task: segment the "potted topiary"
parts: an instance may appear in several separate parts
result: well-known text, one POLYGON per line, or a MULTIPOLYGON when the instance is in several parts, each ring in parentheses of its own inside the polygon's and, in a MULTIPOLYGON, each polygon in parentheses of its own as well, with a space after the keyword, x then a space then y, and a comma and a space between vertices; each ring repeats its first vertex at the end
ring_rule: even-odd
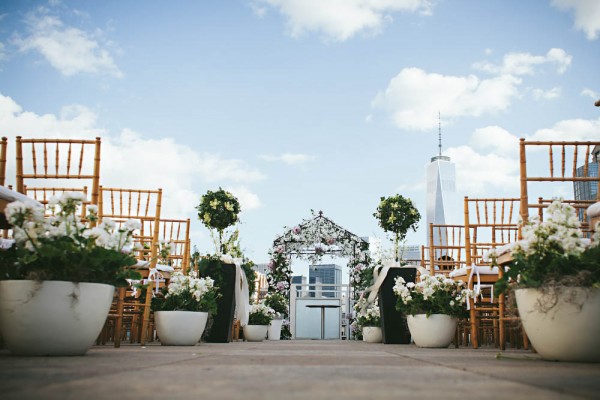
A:
POLYGON ((246 341, 263 341, 267 336, 269 324, 273 319, 275 315, 275 311, 263 303, 260 303, 251 305, 249 315, 248 324, 243 327, 244 337, 246 341))
POLYGON ((232 328, 235 311, 235 291, 236 269, 233 258, 225 253, 226 230, 239 221, 240 205, 236 197, 229 192, 220 188, 216 191, 208 191, 201 199, 200 204, 196 207, 198 211, 198 217, 210 231, 215 247, 215 253, 200 260, 198 268, 200 275, 206 277, 210 276, 215 282, 220 291, 220 296, 217 300, 217 310, 212 319, 210 331, 206 337, 206 341, 223 343, 230 342, 232 338, 232 328))
POLYGON ((274 310, 275 314, 269 325, 268 332, 268 340, 280 340, 283 323, 284 319, 288 316, 289 304, 287 298, 282 294, 278 292, 269 292, 264 299, 264 304, 274 310))
POLYGON ((208 316, 215 313, 217 308, 218 288, 214 286, 214 281, 210 278, 198 278, 196 271, 191 271, 187 276, 180 272, 172 273, 168 286, 162 288, 160 293, 153 298, 151 303, 155 318, 157 333, 162 345, 196 345, 204 332, 208 316))
POLYGON ((383 265, 376 266, 376 272, 380 277, 375 283, 377 287, 371 289, 378 292, 379 302, 381 314, 383 339, 385 344, 406 344, 411 343, 405 316, 395 309, 396 299, 393 289, 396 277, 401 277, 408 282, 414 282, 416 275, 416 268, 401 267, 399 243, 405 239, 407 232, 411 229, 416 232, 418 222, 420 218, 420 214, 410 199, 397 194, 388 198, 382 197, 376 211, 373 215, 377 218, 380 226, 385 231, 393 234, 394 252, 394 261, 387 260, 383 265))
MULTIPOLYGON (((0 252, 0 319, 6 348, 16 355, 83 355, 98 336, 104 324, 112 302, 115 286, 127 286, 126 278, 139 279, 140 275, 129 268, 137 262, 131 253, 133 231, 140 228, 140 223, 132 220, 119 227, 112 221, 105 219, 96 227, 90 228, 80 221, 81 214, 78 210, 85 198, 84 194, 67 192, 59 198, 51 198, 48 205, 54 209, 54 217, 44 218, 44 209, 17 202, 10 203, 5 210, 7 219, 12 226, 15 243, 8 249, 0 252)), ((94 224, 97 220, 97 207, 88 205, 87 221, 94 224)))
MULTIPOLYGON (((596 362, 600 362, 600 223, 595 225, 595 233, 591 240, 583 237, 576 211, 573 207, 555 200, 548 208, 547 213, 543 222, 534 216, 522 229, 523 239, 511 248, 512 260, 508 265, 508 270, 496 284, 497 291, 504 292, 510 286, 514 289, 519 314, 526 333, 537 352, 544 358, 550 360, 596 362)), ((489 256, 495 261, 499 251, 489 256)))
POLYGON ((410 333, 415 344, 420 347, 429 347, 444 348, 449 346, 455 335, 458 319, 468 316, 466 304, 471 292, 462 281, 455 281, 442 275, 422 275, 419 283, 406 282, 400 276, 396 280, 394 291, 398 297, 396 308, 406 315, 410 333))

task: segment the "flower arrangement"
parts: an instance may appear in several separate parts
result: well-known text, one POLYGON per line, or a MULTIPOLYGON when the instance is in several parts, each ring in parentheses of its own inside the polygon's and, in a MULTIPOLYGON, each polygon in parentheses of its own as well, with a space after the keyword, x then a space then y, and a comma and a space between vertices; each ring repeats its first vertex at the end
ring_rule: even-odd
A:
MULTIPOLYGON (((60 197, 52 197, 49 201, 49 206, 55 212, 52 217, 45 218, 43 208, 28 205, 18 201, 9 204, 4 212, 13 229, 15 243, 7 250, 2 252, 0 260, 0 279, 60 280, 65 281, 101 283, 119 286, 127 286, 125 279, 140 279, 140 274, 126 267, 134 265, 137 261, 132 255, 133 232, 141 227, 139 221, 129 220, 119 226, 112 220, 105 219, 98 226, 91 228, 81 222, 79 209, 86 196, 81 193, 66 192, 60 197)), ((86 219, 92 223, 98 222, 97 206, 88 206, 86 219)))
POLYGON ((161 293, 153 298, 151 305, 153 311, 196 311, 207 312, 212 315, 216 313, 217 307, 218 289, 211 278, 198 278, 196 272, 192 271, 187 276, 180 272, 173 272, 168 286, 161 288, 161 293))
POLYGON ((421 275, 421 282, 415 283, 412 282, 406 283, 402 277, 397 277, 393 289, 398 297, 396 309, 407 315, 425 314, 429 317, 432 314, 444 314, 460 318, 468 316, 466 305, 468 298, 472 296, 472 291, 466 288, 465 282, 459 281, 455 281, 442 275, 421 275))
POLYGON ((366 299, 361 298, 361 300, 355 304, 354 308, 357 314, 357 324, 361 327, 381 327, 381 321, 380 310, 377 302, 372 303, 368 303, 366 299))
POLYGON ((282 244, 281 246, 276 246, 270 253, 271 259, 267 265, 268 270, 267 273, 267 280, 269 284, 269 292, 276 292, 282 294, 286 299, 289 295, 289 291, 291 280, 291 271, 289 259, 285 253, 285 248, 282 244))
MULTIPOLYGON (((584 239, 575 208, 556 199, 548 208, 546 218, 542 223, 537 216, 532 217, 530 223, 522 227, 522 239, 512 249, 513 260, 508 270, 496 284, 496 288, 501 292, 505 291, 511 281, 520 287, 538 288, 545 287, 576 286, 585 287, 600 287, 600 223, 595 228, 595 233, 591 240, 584 239)), ((487 254, 494 263, 498 253, 492 252, 487 254)))
POLYGON ((411 200, 398 194, 390 197, 381 197, 376 212, 372 215, 377 218, 379 222, 379 226, 386 232, 390 232, 394 234, 394 249, 396 260, 399 261, 399 245, 400 241, 404 240, 409 229, 416 231, 421 216, 411 200))
POLYGON ((275 311, 263 303, 258 303, 250 306, 248 325, 268 325, 275 316, 275 311))
POLYGON ((239 215, 241 208, 238 199, 229 192, 220 188, 216 191, 208 191, 201 199, 200 203, 196 208, 198 211, 198 217, 207 228, 211 230, 211 234, 215 242, 216 254, 222 254, 224 251, 223 235, 225 230, 239 221, 239 215), (219 237, 214 237, 213 230, 217 231, 219 237))
POLYGON ((282 294, 278 292, 269 292, 266 296, 264 300, 264 304, 274 310, 277 315, 277 317, 281 318, 285 318, 288 314, 289 304, 287 297, 282 294))

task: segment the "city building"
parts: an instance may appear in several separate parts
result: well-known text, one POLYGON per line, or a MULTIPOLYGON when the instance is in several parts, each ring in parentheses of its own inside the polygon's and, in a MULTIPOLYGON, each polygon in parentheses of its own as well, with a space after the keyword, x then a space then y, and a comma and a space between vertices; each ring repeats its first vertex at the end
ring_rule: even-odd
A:
MULTIPOLYGON (((309 268, 309 284, 319 283, 324 284, 342 285, 342 267, 335 264, 322 264, 320 265, 311 265, 309 268)), ((336 297, 335 286, 322 286, 323 297, 336 297)))
MULTIPOLYGON (((441 124, 440 122, 439 135, 439 154, 431 158, 431 162, 426 167, 427 188, 426 189, 426 229, 427 245, 430 246, 429 228, 430 224, 448 224, 449 211, 452 207, 456 207, 455 164, 451 161, 450 157, 442 155, 441 132, 441 124)), ((440 239, 435 231, 433 239, 435 245, 445 245, 440 241, 445 241, 444 237, 440 239)))
POLYGON ((302 275, 297 275, 291 277, 292 290, 296 289, 296 297, 305 297, 307 292, 307 291, 306 287, 301 286, 307 284, 307 277, 306 277, 302 275))

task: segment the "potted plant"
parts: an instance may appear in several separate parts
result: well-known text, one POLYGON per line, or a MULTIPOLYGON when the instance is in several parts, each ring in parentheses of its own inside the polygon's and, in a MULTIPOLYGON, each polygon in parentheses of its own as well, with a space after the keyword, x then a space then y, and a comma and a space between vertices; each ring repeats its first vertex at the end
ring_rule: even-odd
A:
POLYGON ((397 267, 401 267, 399 243, 404 240, 409 229, 416 231, 418 222, 420 218, 420 214, 410 199, 398 194, 390 197, 381 197, 380 202, 374 215, 378 220, 380 227, 385 231, 393 234, 394 249, 393 254, 394 262, 386 261, 383 265, 375 266, 382 277, 378 292, 382 324, 382 331, 384 343, 406 344, 410 343, 410 334, 403 314, 396 310, 396 297, 393 291, 396 278, 401 276, 406 282, 414 282, 416 275, 416 268, 385 268, 384 265, 397 267))
POLYGON ((197 344, 203 334, 209 314, 214 314, 217 308, 218 288, 214 286, 214 281, 210 278, 198 278, 196 271, 190 271, 189 275, 185 275, 181 272, 172 273, 168 286, 161 288, 160 294, 154 297, 151 304, 154 313, 157 333, 162 345, 173 345, 180 346, 197 344))
POLYGON ((362 329, 362 337, 363 341, 371 343, 378 343, 382 342, 382 336, 380 310, 377 301, 370 303, 363 297, 361 297, 354 307, 357 314, 357 323, 362 329))
POLYGON ((280 340, 283 323, 288 314, 289 304, 287 297, 278 292, 269 292, 264 299, 264 304, 274 310, 274 315, 269 325, 268 332, 268 340, 280 340))
POLYGON ((225 254, 225 244, 227 240, 227 229, 239 221, 240 205, 236 197, 229 192, 220 188, 216 191, 208 191, 201 199, 200 204, 196 207, 198 211, 198 217, 210 231, 215 247, 215 254, 211 255, 200 260, 199 265, 199 274, 205 277, 209 276, 215 280, 215 285, 219 288, 221 296, 217 299, 217 311, 213 317, 209 333, 206 337, 206 341, 223 343, 230 342, 232 338, 232 328, 235 310, 235 287, 236 267, 231 256, 225 254))
MULTIPOLYGON (((44 218, 44 209, 19 202, 10 203, 5 210, 7 219, 12 226, 15 243, 8 250, 0 251, 0 321, 6 346, 13 354, 28 355, 83 355, 92 344, 102 329, 112 303, 115 286, 127 286, 126 278, 139 279, 140 275, 129 268, 137 262, 131 253, 133 231, 140 228, 139 222, 131 220, 119 226, 105 218, 98 227, 90 228, 81 222, 79 208, 85 199, 84 194, 67 192, 60 197, 51 198, 48 205, 54 209, 54 217, 44 218)), ((88 205, 87 222, 97 223, 97 207, 88 205)))
POLYGON ((268 328, 275 315, 275 311, 263 303, 260 303, 251 305, 249 315, 249 320, 247 325, 243 327, 244 337, 247 341, 263 341, 267 336, 268 328))
MULTIPOLYGON (((544 222, 534 217, 522 229, 522 239, 512 249, 512 259, 505 274, 497 283, 496 288, 503 293, 509 285, 514 288, 518 310, 525 331, 536 351, 544 358, 550 360, 600 362, 600 224, 596 224, 595 233, 591 239, 584 239, 575 208, 559 201, 555 201, 548 207, 544 222)), ((495 259, 496 255, 492 253, 491 258, 495 259)))
POLYGON ((406 315, 409 329, 414 342, 418 347, 427 347, 444 348, 449 346, 455 334, 458 320, 467 316, 466 303, 471 293, 463 281, 455 281, 442 275, 422 275, 419 283, 407 282, 399 276, 393 289, 398 297, 396 308, 406 315))

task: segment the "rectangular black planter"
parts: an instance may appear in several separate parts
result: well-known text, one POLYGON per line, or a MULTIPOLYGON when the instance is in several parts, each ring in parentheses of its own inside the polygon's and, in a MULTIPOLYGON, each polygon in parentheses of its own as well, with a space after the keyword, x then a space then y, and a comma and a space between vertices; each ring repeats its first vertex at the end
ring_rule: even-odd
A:
POLYGON ((217 313, 212 316, 212 326, 209 333, 206 337, 206 342, 219 343, 227 343, 232 341, 232 328, 235 310, 235 284, 236 266, 233 264, 225 264, 215 260, 211 260, 206 269, 201 272, 202 276, 209 276, 215 280, 215 284, 219 286, 219 292, 221 296, 217 300, 217 313), (216 278, 220 274, 220 284, 216 278))
POLYGON ((415 282, 416 276, 416 268, 410 267, 404 268, 390 268, 382 284, 379 289, 379 303, 381 318, 383 341, 386 344, 410 344, 411 338, 404 314, 396 310, 397 296, 393 290, 395 284, 395 280, 399 275, 407 282, 415 282))

